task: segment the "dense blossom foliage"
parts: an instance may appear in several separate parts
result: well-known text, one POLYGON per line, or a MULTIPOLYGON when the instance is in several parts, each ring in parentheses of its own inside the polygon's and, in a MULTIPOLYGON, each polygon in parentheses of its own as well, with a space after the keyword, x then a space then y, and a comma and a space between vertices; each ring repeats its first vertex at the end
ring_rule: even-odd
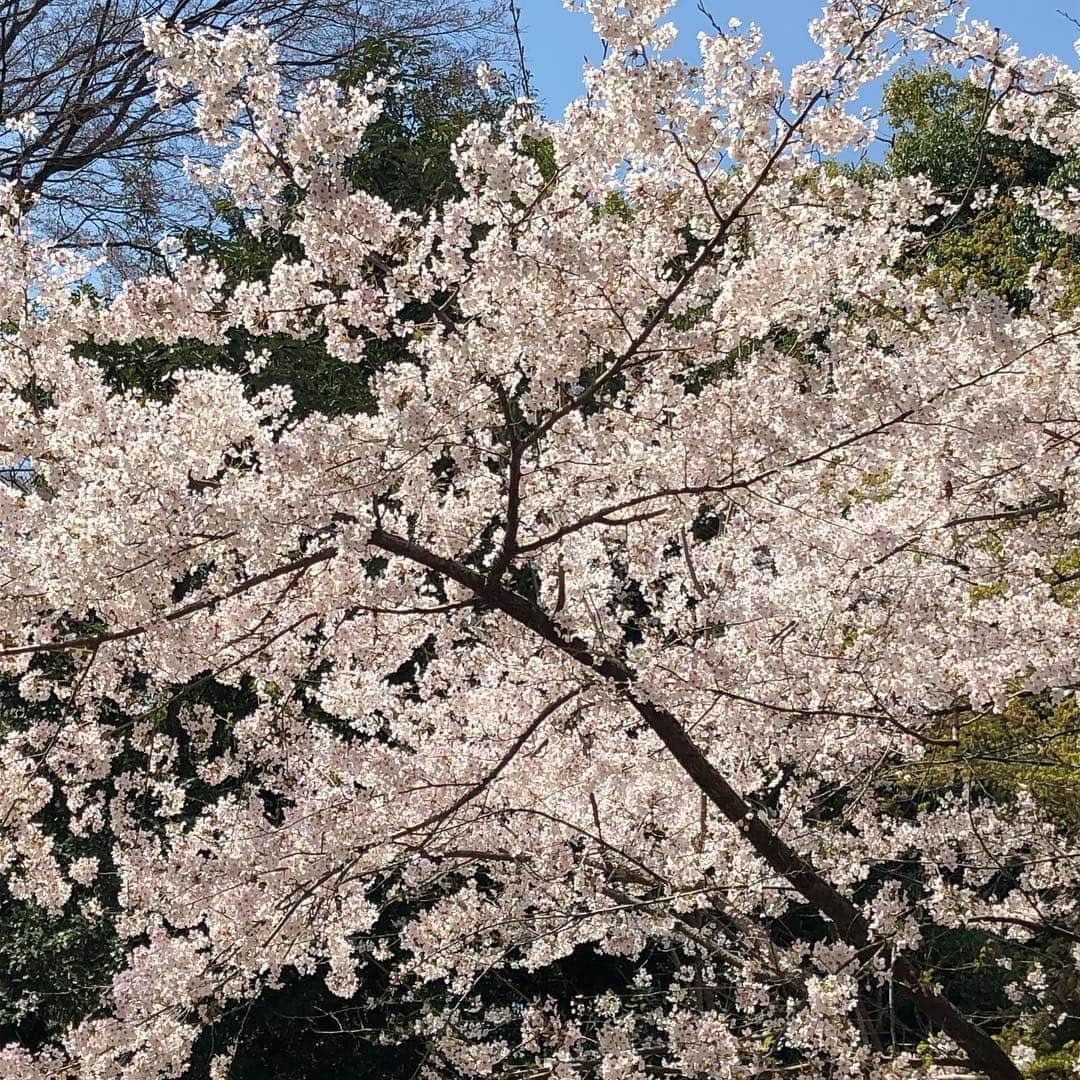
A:
MULTIPOLYGON (((0 743, 1 857, 11 892, 52 912, 107 922, 124 952, 104 1005, 52 1045, 0 1049, 4 1077, 177 1078, 221 1013, 272 991, 291 973, 318 973, 342 1000, 371 1001, 374 986, 415 1008, 383 1038, 422 1039, 428 1076, 944 1076, 959 1060, 989 1077, 1014 1077, 1037 1056, 1024 1033, 1068 1028, 1053 987, 1076 984, 1080 860, 1058 822, 1025 791, 1000 798, 934 757, 980 716, 1059 707, 1078 683, 1080 614, 1063 585, 1077 541, 1078 331, 1059 270, 1034 266, 1022 312, 992 293, 916 280, 901 266, 930 220, 949 219, 927 181, 822 170, 821 157, 866 145, 874 126, 857 105, 862 90, 914 50, 958 69, 985 93, 990 131, 1066 155, 1080 142, 1079 74, 1049 58, 1030 60, 946 0, 835 0, 811 28, 821 54, 782 79, 752 27, 702 35, 697 66, 670 57, 664 0, 586 4, 609 48, 561 123, 542 123, 522 101, 498 123, 472 124, 454 150, 460 190, 425 214, 397 207, 349 183, 347 162, 379 114, 380 83, 349 89, 322 82, 284 101, 264 34, 244 27, 220 39, 151 23, 162 97, 194 85, 204 137, 225 149, 213 176, 247 215, 249 230, 287 227, 296 246, 265 274, 234 282, 211 260, 172 251, 168 273, 129 283, 109 301, 92 296, 93 269, 29 237, 13 200, 0 223, 0 448, 35 463, 32 490, 1 489, 0 659, 28 705, 0 743), (177 371, 164 394, 116 390, 93 350, 155 342, 224 345, 235 332, 323 339, 331 357, 360 364, 389 340, 401 356, 372 375, 373 409, 333 416, 296 409, 287 385, 249 392, 243 376, 221 369, 177 371), (621 986, 571 999, 544 992, 542 973, 581 952, 624 961, 621 986), (965 989, 935 967, 943 939, 967 933, 988 963, 977 1017, 965 1014, 965 989)), ((1035 192, 1030 206, 1059 231, 1077 227, 1077 189, 1035 192)), ((231 1047, 222 1041, 209 1074, 229 1076, 231 1047)))

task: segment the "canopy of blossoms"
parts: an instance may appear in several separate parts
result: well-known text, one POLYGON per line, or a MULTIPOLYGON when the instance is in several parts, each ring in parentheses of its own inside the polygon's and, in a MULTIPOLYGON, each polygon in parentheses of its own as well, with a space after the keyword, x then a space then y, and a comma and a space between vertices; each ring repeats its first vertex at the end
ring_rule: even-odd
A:
MULTIPOLYGON (((454 152, 463 193, 420 217, 349 186, 344 166, 379 109, 379 89, 318 84, 284 101, 264 34, 248 27, 220 39, 151 23, 162 97, 193 84, 204 138, 223 147, 217 184, 260 226, 277 223, 286 189, 303 195, 286 223, 303 251, 257 280, 229 281, 215 264, 186 256, 104 300, 76 287, 94 271, 26 234, 18 192, 7 191, 0 233, 0 450, 35 463, 31 490, 0 489, 0 661, 27 701, 54 705, 0 742, 0 855, 13 892, 60 912, 104 874, 116 883, 111 919, 127 950, 103 1011, 46 1051, 0 1050, 4 1077, 178 1078, 215 1010, 256 997, 291 971, 321 972, 336 995, 359 996, 375 963, 415 1002, 432 1076, 779 1076, 937 1076, 950 1056, 991 1077, 1017 1077, 1030 1051, 1002 1045, 949 998, 925 956, 929 935, 976 923, 1008 939, 1075 917, 1080 860, 1032 803, 996 803, 960 786, 899 811, 882 790, 948 736, 947 717, 1002 710, 1018 694, 1059 700, 1080 682, 1079 616, 1054 581, 1078 541, 1079 326, 1053 270, 1035 270, 1023 314, 984 292, 936 292, 896 269, 929 222, 951 214, 918 178, 864 183, 821 160, 868 144, 875 127, 859 108, 862 90, 916 51, 986 86, 992 127, 1064 153, 1079 143, 1076 72, 1049 58, 1028 59, 947 0, 836 0, 811 28, 821 54, 783 79, 751 27, 702 35, 695 65, 673 57, 664 0, 587 0, 607 58, 586 72, 588 95, 549 124, 521 102, 499 126, 473 124, 454 152), (409 357, 377 372, 372 414, 296 417, 287 386, 254 396, 224 370, 180 372, 166 401, 111 390, 86 345, 225 341, 234 329, 324 337, 333 356, 363 363, 370 342, 397 339, 409 357), (543 970, 582 946, 641 961, 638 992, 561 1008, 542 998, 506 1003, 486 992, 491 972, 543 970), (860 1001, 887 993, 903 999, 932 1034, 930 1050, 879 1045, 860 1022, 860 1001), (229 717, 176 692, 205 678, 254 689, 256 706, 229 717), (59 806, 73 835, 105 837, 109 859, 62 859, 50 828, 59 806), (645 961, 659 949, 685 959, 660 979, 645 961)), ((1033 206, 1060 230, 1078 226, 1076 191, 1043 191, 1033 206)), ((1019 971, 1014 995, 1038 1009, 1038 984, 1019 971)))

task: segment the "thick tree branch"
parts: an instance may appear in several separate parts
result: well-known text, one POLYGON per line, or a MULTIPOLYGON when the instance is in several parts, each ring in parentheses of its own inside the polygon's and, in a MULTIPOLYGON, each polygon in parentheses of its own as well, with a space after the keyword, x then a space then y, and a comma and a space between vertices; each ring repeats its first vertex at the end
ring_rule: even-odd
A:
MULTIPOLYGON (((873 935, 867 920, 858 908, 773 830, 718 772, 675 716, 644 698, 635 691, 636 672, 617 657, 596 655, 580 638, 566 636, 542 609, 520 595, 489 581, 475 571, 379 527, 371 535, 371 545, 422 565, 458 582, 567 655, 621 689, 625 697, 701 791, 739 831, 754 851, 773 871, 787 880, 816 910, 833 922, 845 942, 868 957, 887 946, 873 935)), ((971 1062, 993 1080, 1020 1080, 1020 1072, 994 1040, 961 1014, 912 961, 901 955, 892 961, 892 973, 922 1013, 967 1052, 971 1062)))

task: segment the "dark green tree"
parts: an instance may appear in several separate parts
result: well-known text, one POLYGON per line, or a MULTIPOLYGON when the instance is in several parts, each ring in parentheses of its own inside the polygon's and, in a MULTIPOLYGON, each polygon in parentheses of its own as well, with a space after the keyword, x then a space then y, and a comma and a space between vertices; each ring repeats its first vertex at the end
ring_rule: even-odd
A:
MULTIPOLYGON (((895 77, 884 90, 884 115, 893 132, 884 163, 886 173, 895 176, 924 176, 932 182, 936 195, 953 207, 926 229, 923 244, 908 253, 907 268, 931 284, 961 290, 971 284, 999 293, 1012 307, 1023 308, 1028 302, 1027 275, 1036 263, 1055 268, 1075 279, 1078 250, 1076 241, 1052 228, 1016 195, 1016 191, 1046 186, 1057 190, 1075 184, 1080 168, 1074 159, 1061 157, 1027 140, 993 134, 986 125, 993 103, 993 88, 984 88, 939 69, 908 70, 895 77)), ((1070 304, 1080 299, 1079 284, 1070 289, 1070 304)))

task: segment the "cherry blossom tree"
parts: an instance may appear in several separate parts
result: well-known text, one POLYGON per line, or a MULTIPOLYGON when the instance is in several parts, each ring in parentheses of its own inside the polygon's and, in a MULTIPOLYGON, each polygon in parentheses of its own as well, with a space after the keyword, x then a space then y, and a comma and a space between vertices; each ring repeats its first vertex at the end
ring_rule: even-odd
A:
MULTIPOLYGON (((212 260, 175 253, 166 274, 129 283, 107 304, 79 289, 93 268, 34 238, 14 197, 3 216, 1 448, 34 461, 34 485, 0 492, 4 566, 0 657, 29 707, 3 732, 3 855, 9 890, 50 910, 104 918, 125 948, 107 1003, 54 1046, 0 1050, 5 1076, 178 1077, 222 1012, 271 992, 292 972, 318 973, 341 999, 371 1005, 376 983, 412 1011, 383 1037, 423 1041, 427 1076, 946 1076, 957 1064, 991 1078, 1017 1077, 1037 1054, 1023 1033, 1071 1030, 1050 988, 1076 977, 1078 854, 1033 796, 996 797, 955 765, 948 783, 919 780, 974 720, 1012 707, 1062 708, 1079 680, 1069 562, 1076 549, 1077 326, 1060 271, 1035 265, 1022 312, 990 292, 920 283, 898 268, 931 217, 952 212, 919 177, 861 180, 821 169, 821 157, 867 145, 875 126, 857 105, 862 90, 915 50, 984 87, 990 130, 1066 154, 1079 142, 1076 72, 1056 59, 1025 59, 996 31, 943 0, 836 0, 811 27, 821 54, 782 79, 753 28, 703 34, 696 66, 672 57, 664 0, 586 4, 608 50, 561 123, 544 123, 521 101, 498 123, 473 123, 454 148, 460 193, 421 215, 351 185, 347 162, 378 115, 381 87, 315 83, 294 99, 283 92, 265 32, 246 26, 219 38, 149 23, 162 100, 195 90, 202 136, 225 155, 202 179, 226 187, 255 232, 281 224, 285 192, 301 194, 286 223, 298 246, 263 275, 232 282, 212 260), (249 392, 236 372, 178 370, 165 397, 113 390, 87 346, 222 344, 234 332, 323 338, 335 359, 363 364, 389 340, 400 357, 374 374, 372 412, 298 415, 287 384, 249 392), (545 991, 544 973, 583 950, 626 962, 623 986, 580 997, 545 991), (942 940, 967 935, 994 961, 977 1009, 942 961, 942 940)), ((1076 231, 1078 192, 1038 187, 1024 197, 1054 229, 1076 231)), ((231 1046, 221 1043, 208 1070, 229 1076, 231 1046)))

